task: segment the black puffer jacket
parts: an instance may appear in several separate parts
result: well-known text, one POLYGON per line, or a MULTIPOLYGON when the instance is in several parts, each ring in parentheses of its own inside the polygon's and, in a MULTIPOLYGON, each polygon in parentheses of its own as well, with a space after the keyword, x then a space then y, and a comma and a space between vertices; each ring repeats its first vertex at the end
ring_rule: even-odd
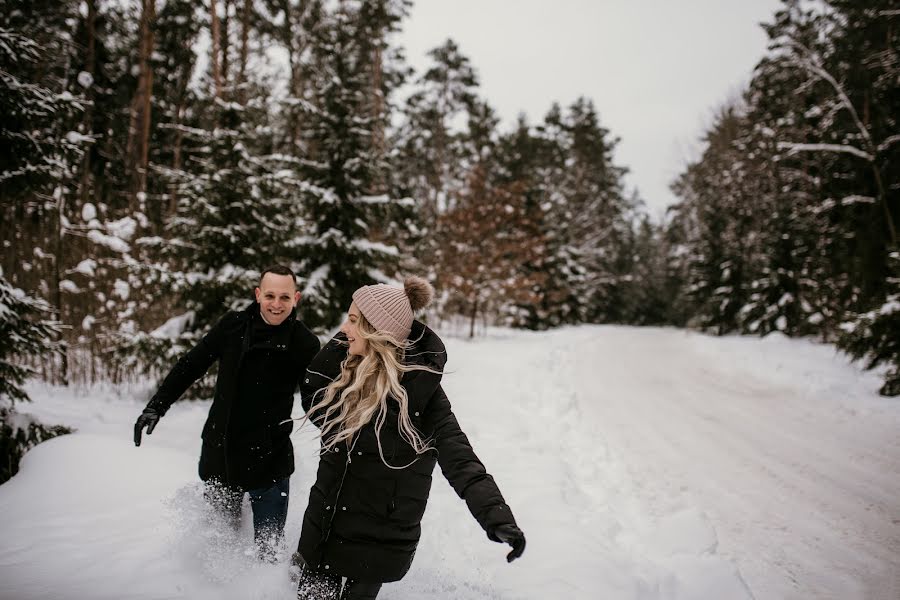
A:
POLYGON ((320 342, 293 313, 281 324, 260 332, 259 303, 253 303, 246 310, 229 312, 173 367, 148 405, 163 415, 177 399, 217 361, 219 365, 214 398, 203 430, 199 474, 202 480, 217 479, 223 483, 245 489, 266 487, 290 475, 294 469, 293 448, 289 437, 292 430, 290 419, 294 395, 303 374, 320 347, 320 342))
MULTIPOLYGON (((313 568, 364 582, 387 582, 400 580, 409 570, 421 532, 420 524, 430 492, 432 469, 439 462, 444 475, 491 539, 493 529, 502 524, 516 524, 513 516, 494 481, 475 454, 453 413, 446 395, 440 386, 440 375, 421 370, 405 373, 401 382, 408 392, 410 418, 424 438, 432 440, 433 450, 417 458, 411 446, 400 438, 397 425, 398 407, 397 402, 389 402, 390 410, 381 431, 381 445, 385 459, 393 466, 411 465, 401 469, 391 469, 381 461, 373 422, 360 429, 351 446, 343 445, 322 454, 304 518, 298 550, 306 563, 313 568)), ((347 346, 340 333, 324 347, 314 359, 301 386, 302 402, 306 410, 320 398, 322 388, 339 375, 341 361, 345 358, 347 346)), ((410 337, 415 343, 407 352, 407 362, 441 371, 446 361, 444 346, 438 336, 420 322, 415 320, 410 337)), ((314 424, 320 414, 309 414, 314 424)))

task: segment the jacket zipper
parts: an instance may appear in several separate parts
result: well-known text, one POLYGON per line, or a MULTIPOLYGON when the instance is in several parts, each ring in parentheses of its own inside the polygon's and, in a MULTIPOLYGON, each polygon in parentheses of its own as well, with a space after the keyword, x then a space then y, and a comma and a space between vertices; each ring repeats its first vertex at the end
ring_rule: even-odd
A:
POLYGON ((323 545, 329 539, 332 528, 333 522, 337 512, 340 498, 343 487, 350 464, 352 461, 352 452, 359 438, 357 435, 352 444, 348 444, 347 457, 345 461, 344 468, 332 508, 331 517, 329 521, 325 536, 322 541, 323 545))

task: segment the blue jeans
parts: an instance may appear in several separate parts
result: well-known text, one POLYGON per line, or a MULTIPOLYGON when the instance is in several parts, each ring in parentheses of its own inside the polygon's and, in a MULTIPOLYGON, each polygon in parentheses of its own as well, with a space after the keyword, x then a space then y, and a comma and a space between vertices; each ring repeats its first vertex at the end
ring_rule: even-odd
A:
POLYGON ((283 540, 289 500, 289 478, 285 478, 268 487, 247 490, 250 499, 253 516, 254 538, 258 548, 263 557, 273 559, 283 540))
MULTIPOLYGON (((284 478, 268 487, 245 490, 249 495, 253 515, 254 539, 262 559, 274 560, 283 539, 289 500, 289 478, 284 478)), ((244 490, 222 484, 215 480, 206 481, 205 494, 207 501, 217 509, 237 528, 240 522, 244 490)))

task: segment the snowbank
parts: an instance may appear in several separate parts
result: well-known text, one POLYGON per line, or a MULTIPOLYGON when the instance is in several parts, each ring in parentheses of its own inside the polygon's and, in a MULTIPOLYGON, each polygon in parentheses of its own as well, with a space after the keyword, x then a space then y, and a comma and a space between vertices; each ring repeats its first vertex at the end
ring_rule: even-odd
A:
MULTIPOLYGON (((404 581, 384 586, 383 599, 595 599, 676 600, 774 598, 894 599, 900 596, 900 404, 877 396, 878 375, 861 372, 827 346, 772 335, 765 339, 713 338, 665 328, 577 327, 542 333, 495 331, 477 341, 446 339, 451 360, 444 381, 455 411, 476 450, 501 487, 529 541, 524 558, 507 565, 505 546, 490 542, 438 472, 423 524, 423 536, 412 570, 404 581)), ((199 435, 209 403, 177 403, 140 448, 132 446, 132 424, 149 392, 149 388, 68 390, 33 384, 34 404, 22 407, 42 419, 76 426, 79 432, 40 445, 26 456, 19 474, 0 488, 0 598, 292 598, 287 566, 259 564, 253 557, 249 515, 238 532, 231 531, 206 510, 196 477, 199 435)), ((286 532, 291 547, 296 543, 309 486, 315 474, 315 433, 305 428, 294 435, 297 460, 286 532)))

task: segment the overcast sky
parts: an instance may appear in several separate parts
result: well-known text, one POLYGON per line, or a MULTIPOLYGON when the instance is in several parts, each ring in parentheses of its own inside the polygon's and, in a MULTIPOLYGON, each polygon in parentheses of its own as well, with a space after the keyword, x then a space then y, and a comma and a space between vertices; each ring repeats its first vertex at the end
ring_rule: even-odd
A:
POLYGON ((541 120, 554 100, 566 106, 582 95, 593 99, 603 125, 621 139, 615 154, 616 163, 632 170, 626 181, 629 190, 637 188, 655 218, 676 199, 667 186, 700 147, 699 140, 715 108, 740 92, 765 51, 766 37, 758 23, 770 21, 781 2, 772 0, 414 0, 412 11, 397 42, 406 49, 407 59, 420 73, 428 63, 426 52, 452 37, 477 70, 482 94, 500 114, 504 128, 510 128, 521 111, 533 125, 541 120))

